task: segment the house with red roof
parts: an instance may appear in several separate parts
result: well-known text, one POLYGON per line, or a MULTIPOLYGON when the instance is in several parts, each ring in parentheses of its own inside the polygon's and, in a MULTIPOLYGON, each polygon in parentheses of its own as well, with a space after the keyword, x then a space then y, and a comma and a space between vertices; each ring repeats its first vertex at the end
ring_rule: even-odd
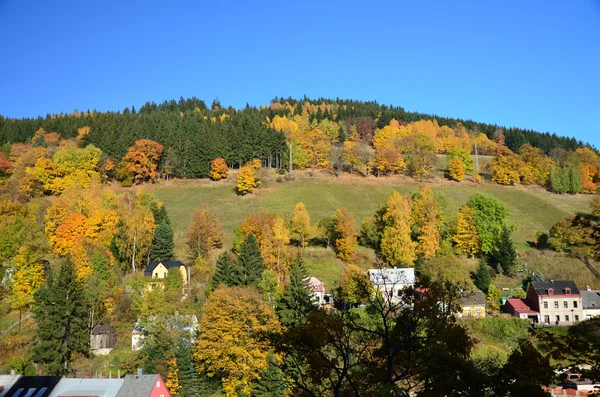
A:
POLYGON ((504 307, 506 312, 516 316, 522 319, 528 319, 535 323, 539 323, 539 312, 532 309, 528 306, 524 299, 514 298, 509 298, 506 302, 504 307))
POLYGON ((533 311, 539 312, 539 323, 547 325, 572 325, 580 321, 584 320, 583 313, 583 305, 582 296, 574 281, 569 280, 561 281, 549 280, 551 281, 534 281, 530 283, 525 302, 533 311))
POLYGON ((327 294, 325 288, 324 283, 315 277, 310 277, 308 280, 308 284, 312 295, 314 304, 318 306, 333 306, 333 294, 327 294))

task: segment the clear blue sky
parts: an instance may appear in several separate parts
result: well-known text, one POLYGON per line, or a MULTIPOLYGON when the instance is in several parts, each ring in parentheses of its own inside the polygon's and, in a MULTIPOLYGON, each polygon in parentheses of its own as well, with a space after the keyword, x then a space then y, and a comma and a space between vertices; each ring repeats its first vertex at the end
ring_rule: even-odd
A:
POLYGON ((222 104, 237 107, 267 104, 274 96, 350 98, 403 106, 405 109, 571 135, 600 147, 600 0, 409 1, 273 1, 208 2, 192 1, 66 1, 0 0, 0 113, 11 118, 90 109, 115 110, 134 105, 139 108, 144 102, 196 96, 210 104, 216 96, 222 104))

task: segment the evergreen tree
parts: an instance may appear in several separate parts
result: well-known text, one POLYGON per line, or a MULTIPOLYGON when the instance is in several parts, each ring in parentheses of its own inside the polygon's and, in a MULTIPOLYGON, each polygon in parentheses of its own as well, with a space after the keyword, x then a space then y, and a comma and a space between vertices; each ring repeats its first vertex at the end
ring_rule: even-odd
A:
POLYGON ((235 267, 235 272, 233 276, 232 285, 247 286, 257 286, 261 279, 264 270, 263 265, 263 261, 257 241, 254 235, 251 233, 246 238, 242 244, 240 250, 240 254, 237 259, 235 267))
POLYGON ((287 385, 282 372, 272 352, 270 353, 268 359, 268 367, 259 379, 255 382, 252 392, 252 396, 259 397, 284 397, 287 389, 287 385))
POLYGON ((69 260, 62 266, 57 278, 50 274, 47 285, 39 290, 35 296, 35 303, 33 311, 37 326, 35 338, 33 342, 32 355, 33 361, 42 365, 47 375, 65 375, 71 373, 71 362, 74 354, 78 353, 87 356, 89 351, 88 309, 86 305, 84 286, 81 281, 77 279, 75 265, 69 260))
POLYGON ((285 287, 283 295, 280 300, 277 309, 277 313, 280 319, 281 324, 288 327, 295 327, 303 324, 307 315, 314 307, 310 290, 308 283, 308 276, 302 258, 298 255, 290 270, 290 281, 285 287))
POLYGON ((583 182, 578 167, 574 166, 569 166, 567 171, 569 183, 568 193, 573 194, 579 193, 583 188, 583 182))
POLYGON ((155 230, 150 253, 150 261, 161 260, 165 259, 166 260, 172 259, 174 255, 173 252, 174 249, 173 232, 169 222, 164 218, 155 230))
POLYGON ((157 373, 162 375, 163 379, 166 379, 169 370, 168 361, 174 357, 173 346, 173 342, 171 336, 167 330, 167 326, 163 319, 156 319, 151 325, 143 346, 142 351, 145 363, 145 370, 149 373, 157 373))
POLYGON ((485 260, 481 260, 478 267, 476 271, 473 275, 473 280, 475 285, 481 290, 486 293, 487 293, 490 284, 492 280, 492 275, 490 267, 486 264, 485 260))
POLYGON ((228 252, 224 252, 220 254, 216 261, 216 270, 211 282, 211 290, 215 289, 221 284, 232 286, 234 281, 234 274, 236 270, 236 265, 231 256, 228 252))
POLYGON ((506 275, 511 275, 513 272, 517 262, 517 255, 511 236, 511 228, 504 226, 499 236, 497 246, 492 255, 492 259, 498 272, 502 271, 506 275))
POLYGON ((178 393, 180 397, 200 397, 206 395, 210 395, 210 393, 204 394, 201 388, 201 383, 197 372, 195 366, 192 355, 192 344, 187 337, 181 336, 175 353, 175 357, 177 361, 177 367, 179 371, 179 382, 181 389, 178 393))

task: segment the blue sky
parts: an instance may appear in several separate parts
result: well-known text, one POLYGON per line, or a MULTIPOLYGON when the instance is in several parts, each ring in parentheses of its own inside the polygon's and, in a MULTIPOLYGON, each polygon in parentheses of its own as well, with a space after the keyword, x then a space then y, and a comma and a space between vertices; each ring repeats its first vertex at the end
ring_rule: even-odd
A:
POLYGON ((11 118, 90 109, 115 110, 134 105, 138 108, 145 102, 196 96, 210 104, 216 96, 222 104, 237 107, 267 104, 274 96, 350 98, 403 106, 405 109, 552 132, 575 137, 600 147, 600 0, 454 1, 333 1, 273 2, 251 1, 208 2, 192 1, 65 1, 0 0, 0 113, 11 118))

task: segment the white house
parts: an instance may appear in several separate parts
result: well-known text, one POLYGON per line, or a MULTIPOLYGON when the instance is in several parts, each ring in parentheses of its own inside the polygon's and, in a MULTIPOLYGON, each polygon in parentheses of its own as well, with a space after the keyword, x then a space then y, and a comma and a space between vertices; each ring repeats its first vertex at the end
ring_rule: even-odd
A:
POLYGON ((329 306, 333 305, 333 294, 326 294, 324 283, 315 277, 310 277, 308 280, 309 287, 310 289, 314 304, 318 306, 329 306))
POLYGON ((588 288, 587 290, 581 291, 582 298, 583 304, 583 320, 589 319, 593 317, 600 316, 600 290, 592 290, 588 288))
POLYGON ((414 287, 415 283, 415 277, 414 268, 382 268, 380 269, 369 269, 368 274, 373 286, 385 296, 389 297, 393 301, 398 300, 405 288, 414 287))
MULTIPOLYGON (((198 318, 194 315, 177 315, 172 317, 166 317, 159 319, 164 321, 167 328, 172 330, 175 329, 189 334, 191 342, 194 342, 198 325, 198 318)), ((153 323, 158 320, 157 316, 145 321, 138 319, 132 332, 132 337, 131 346, 133 351, 140 350, 143 346, 145 338, 151 328, 153 323)))

